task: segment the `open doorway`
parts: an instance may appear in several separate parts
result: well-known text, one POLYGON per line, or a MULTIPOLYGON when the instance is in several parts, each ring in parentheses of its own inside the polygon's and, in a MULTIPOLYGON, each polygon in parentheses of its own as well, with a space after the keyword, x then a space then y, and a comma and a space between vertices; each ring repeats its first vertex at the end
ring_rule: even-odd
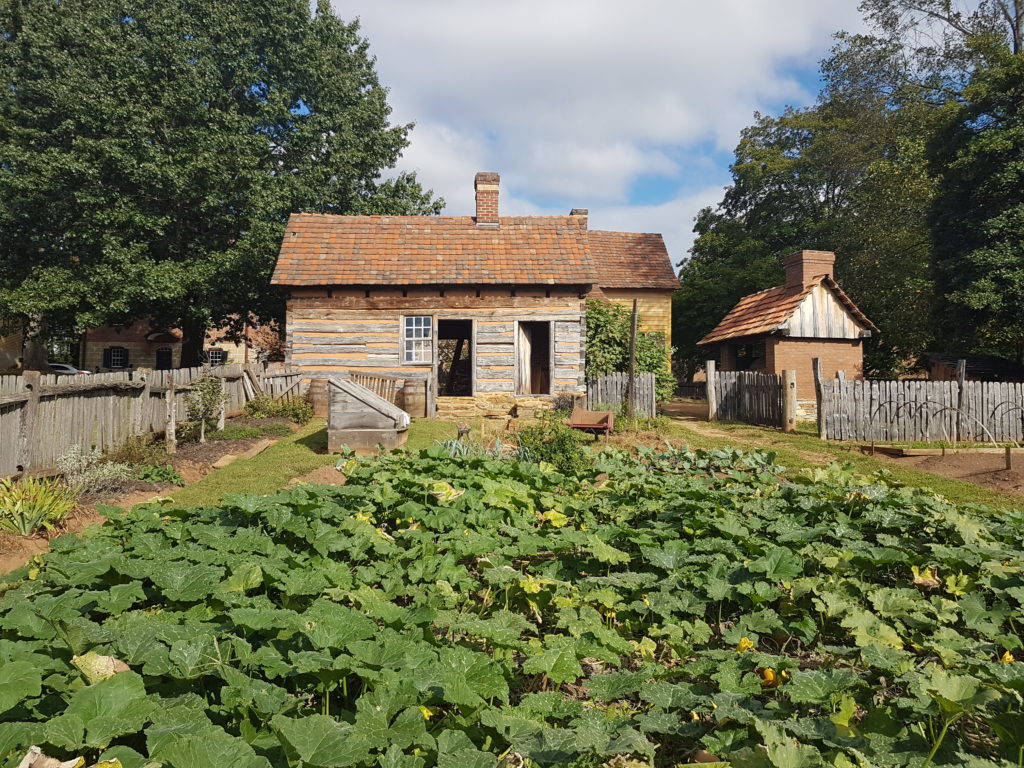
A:
POLYGON ((525 395, 542 395, 551 393, 551 324, 547 322, 530 321, 519 323, 518 336, 517 393, 525 395))
POLYGON ((473 396, 473 367, 472 332, 473 328, 471 320, 439 320, 437 324, 438 352, 437 368, 438 384, 437 391, 440 396, 469 397, 473 396))

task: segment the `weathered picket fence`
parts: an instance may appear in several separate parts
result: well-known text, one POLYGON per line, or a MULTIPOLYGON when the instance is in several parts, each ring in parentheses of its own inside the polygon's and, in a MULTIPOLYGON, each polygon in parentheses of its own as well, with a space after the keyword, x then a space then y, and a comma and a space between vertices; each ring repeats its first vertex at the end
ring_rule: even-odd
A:
POLYGON ((303 396, 303 375, 287 369, 265 370, 237 365, 223 366, 155 371, 120 372, 73 376, 43 375, 30 371, 20 376, 0 376, 0 477, 26 471, 38 472, 53 469, 57 458, 74 445, 108 451, 122 444, 131 436, 168 431, 168 426, 187 417, 186 396, 192 383, 203 375, 212 375, 221 379, 227 399, 223 416, 238 413, 258 394, 264 393, 276 398, 303 396))
POLYGON ((796 402, 796 380, 794 371, 784 371, 782 375, 745 371, 717 371, 714 361, 707 361, 706 368, 708 376, 707 397, 709 408, 709 420, 738 421, 757 425, 781 428, 788 431, 795 428, 796 402))
POLYGON ((957 442, 1024 442, 1024 384, 1002 382, 905 380, 897 381, 838 379, 818 379, 819 398, 818 411, 820 434, 828 439, 873 442, 903 442, 926 441, 957 442))
MULTIPOLYGON (((608 406, 620 406, 626 402, 628 393, 629 377, 628 373, 612 373, 603 376, 587 380, 587 407, 591 410, 598 410, 608 406)), ((635 376, 635 415, 639 417, 653 418, 656 414, 655 373, 640 373, 635 376)))

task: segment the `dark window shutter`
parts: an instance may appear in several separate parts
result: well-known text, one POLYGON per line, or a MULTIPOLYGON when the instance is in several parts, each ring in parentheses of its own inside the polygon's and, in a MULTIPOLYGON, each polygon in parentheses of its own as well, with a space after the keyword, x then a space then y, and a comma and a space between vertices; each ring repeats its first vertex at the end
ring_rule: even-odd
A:
POLYGON ((127 348, 123 348, 123 367, 128 367, 131 365, 129 357, 129 352, 127 348))
POLYGON ((102 366, 106 368, 111 368, 111 349, 112 348, 108 347, 103 350, 102 362, 102 366))

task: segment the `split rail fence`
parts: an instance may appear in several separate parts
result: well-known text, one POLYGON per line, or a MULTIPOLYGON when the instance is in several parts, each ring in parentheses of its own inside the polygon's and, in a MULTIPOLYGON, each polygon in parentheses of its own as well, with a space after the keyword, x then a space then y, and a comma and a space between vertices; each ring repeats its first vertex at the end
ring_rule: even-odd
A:
POLYGON ((305 384, 302 375, 280 366, 257 369, 250 366, 225 366, 141 372, 121 372, 74 376, 42 375, 31 371, 19 376, 0 376, 0 478, 21 472, 42 472, 53 469, 57 458, 74 445, 108 451, 122 444, 130 437, 149 433, 174 435, 177 422, 187 416, 186 396, 193 381, 207 374, 220 378, 227 400, 220 418, 242 411, 246 403, 260 393, 279 398, 303 397, 305 384))
POLYGON ((1024 384, 1003 382, 902 380, 898 381, 826 379, 817 378, 819 431, 822 437, 834 440, 852 440, 868 442, 1024 442, 1024 384))
MULTIPOLYGON (((626 402, 628 396, 629 374, 618 372, 587 380, 587 409, 598 410, 608 406, 619 406, 626 402)), ((656 412, 655 373, 640 373, 635 376, 635 415, 640 417, 655 418, 656 412)))

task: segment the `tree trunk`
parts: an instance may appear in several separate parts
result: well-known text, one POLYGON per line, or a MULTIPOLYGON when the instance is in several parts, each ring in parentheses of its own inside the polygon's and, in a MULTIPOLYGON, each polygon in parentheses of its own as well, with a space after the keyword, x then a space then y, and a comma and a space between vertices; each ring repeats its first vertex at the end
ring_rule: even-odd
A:
POLYGON ((183 336, 180 367, 184 368, 197 367, 203 364, 202 356, 207 328, 205 323, 201 321, 187 321, 182 323, 183 336))
POLYGON ((45 343, 44 332, 45 324, 42 314, 33 314, 28 316, 24 327, 22 361, 23 369, 49 373, 48 352, 45 343))

